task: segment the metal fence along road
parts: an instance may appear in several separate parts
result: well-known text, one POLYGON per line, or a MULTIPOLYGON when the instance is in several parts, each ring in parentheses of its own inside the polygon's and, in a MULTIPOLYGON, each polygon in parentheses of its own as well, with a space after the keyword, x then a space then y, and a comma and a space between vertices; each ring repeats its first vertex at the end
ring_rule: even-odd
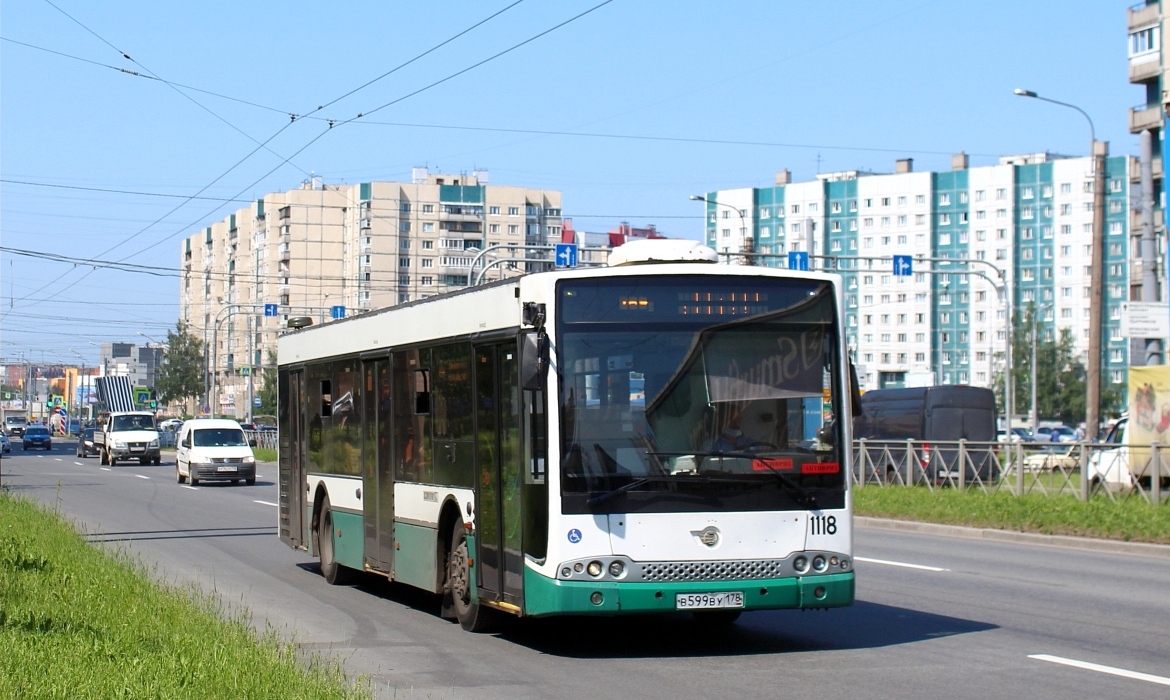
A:
POLYGON ((259 430, 255 431, 244 431, 251 445, 257 448, 270 449, 277 449, 278 439, 277 437, 278 433, 274 430, 259 430))
POLYGON ((952 442, 900 440, 859 440, 854 443, 854 483, 859 486, 889 487, 915 485, 932 489, 946 487, 979 489, 987 493, 1006 492, 1016 495, 1036 493, 1052 496, 1076 497, 1081 500, 1140 498, 1152 504, 1166 505, 1170 496, 1170 445, 1151 444, 1129 445, 1079 442, 1073 443, 1010 443, 962 441, 952 442))

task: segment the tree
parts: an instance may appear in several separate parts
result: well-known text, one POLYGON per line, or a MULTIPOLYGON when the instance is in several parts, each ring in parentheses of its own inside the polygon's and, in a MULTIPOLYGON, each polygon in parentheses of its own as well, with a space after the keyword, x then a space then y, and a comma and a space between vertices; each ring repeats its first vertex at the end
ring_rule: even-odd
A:
POLYGON ((255 409, 254 415, 277 415, 277 358, 274 351, 269 349, 266 362, 262 370, 262 384, 258 393, 261 402, 259 407, 255 409))
MULTIPOLYGON (((1057 419, 1066 424, 1074 426, 1084 421, 1086 416, 1086 368, 1075 348, 1075 340, 1070 329, 1062 328, 1056 339, 1044 333, 1042 324, 1038 321, 1036 307, 1030 304, 1013 317, 1013 339, 1012 365, 1016 415, 1030 415, 1033 372, 1035 376, 1037 412, 1040 418, 1047 420, 1057 419), (1032 351, 1033 339, 1036 344, 1035 368, 1033 368, 1032 351)), ((1121 393, 1117 388, 1102 386, 1101 407, 1103 415, 1116 411, 1120 407, 1121 393)), ((1001 372, 996 381, 997 400, 1001 409, 1003 404, 1003 378, 1001 372)))
POLYGON ((202 341, 188 332, 188 326, 180 320, 173 331, 168 331, 166 348, 163 354, 163 362, 156 374, 156 390, 160 400, 165 402, 180 401, 201 396, 205 388, 205 366, 204 345, 202 341))

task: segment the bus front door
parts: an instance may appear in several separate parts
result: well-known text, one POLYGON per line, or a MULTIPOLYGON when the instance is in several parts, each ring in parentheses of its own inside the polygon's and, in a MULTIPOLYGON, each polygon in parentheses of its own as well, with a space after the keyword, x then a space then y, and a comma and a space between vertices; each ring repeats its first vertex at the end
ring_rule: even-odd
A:
POLYGON ((279 372, 278 391, 280 400, 278 404, 279 488, 281 537, 286 537, 291 546, 300 548, 307 546, 309 540, 305 531, 305 496, 306 484, 302 398, 304 394, 304 371, 279 372))
POLYGON ((520 388, 518 384, 518 355, 515 343, 511 343, 477 347, 475 351, 476 421, 476 492, 478 507, 476 514, 477 582, 481 597, 518 606, 522 604, 523 572, 521 498, 520 388))

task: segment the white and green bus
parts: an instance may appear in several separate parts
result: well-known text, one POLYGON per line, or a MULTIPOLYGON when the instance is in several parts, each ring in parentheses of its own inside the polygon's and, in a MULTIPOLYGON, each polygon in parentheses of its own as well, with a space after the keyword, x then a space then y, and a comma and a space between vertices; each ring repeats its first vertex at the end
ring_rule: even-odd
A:
POLYGON ((840 280, 833 274, 717 264, 713 250, 689 241, 645 241, 615 249, 608 267, 535 273, 285 333, 279 340, 279 535, 285 543, 319 557, 324 579, 337 584, 364 570, 441 595, 443 613, 475 632, 501 614, 540 616, 689 611, 702 621, 729 622, 745 610, 845 607, 854 601, 850 433, 855 400, 842 329, 840 280))

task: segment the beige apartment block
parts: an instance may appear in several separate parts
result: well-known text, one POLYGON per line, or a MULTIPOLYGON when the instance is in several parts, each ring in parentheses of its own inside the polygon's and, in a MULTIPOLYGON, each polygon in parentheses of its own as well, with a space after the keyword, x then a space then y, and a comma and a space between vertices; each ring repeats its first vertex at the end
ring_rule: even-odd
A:
POLYGON ((249 417, 278 333, 291 318, 308 317, 321 324, 338 314, 351 315, 461 289, 477 282, 552 267, 550 245, 561 240, 561 192, 516 186, 488 185, 486 171, 456 175, 435 174, 417 167, 410 183, 376 182, 331 186, 314 177, 298 189, 269 194, 186 239, 182 244, 180 317, 208 348, 208 389, 201 402, 221 414, 249 417))

